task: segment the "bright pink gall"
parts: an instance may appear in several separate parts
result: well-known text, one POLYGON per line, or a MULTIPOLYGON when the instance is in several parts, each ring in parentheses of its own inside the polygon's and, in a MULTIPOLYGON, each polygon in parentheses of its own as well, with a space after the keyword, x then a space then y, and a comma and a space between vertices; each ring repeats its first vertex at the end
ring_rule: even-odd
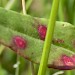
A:
POLYGON ((25 39, 20 36, 15 36, 13 40, 13 41, 17 48, 23 49, 26 48, 27 42, 25 39))
POLYGON ((38 32, 41 40, 44 40, 46 35, 47 27, 43 25, 39 25, 38 28, 38 32))
POLYGON ((64 64, 64 65, 69 66, 75 66, 73 61, 71 57, 64 55, 62 56, 62 60, 64 64))

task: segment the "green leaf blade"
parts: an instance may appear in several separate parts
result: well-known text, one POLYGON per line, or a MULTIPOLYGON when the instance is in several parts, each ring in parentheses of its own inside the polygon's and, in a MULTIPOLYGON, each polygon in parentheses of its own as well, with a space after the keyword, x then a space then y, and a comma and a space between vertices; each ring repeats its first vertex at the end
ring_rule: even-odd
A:
MULTIPOLYGON (((15 35, 21 36, 26 39, 28 43, 27 44, 27 48, 23 50, 20 50, 20 49, 16 51, 17 50, 13 50, 17 53, 19 50, 19 55, 20 55, 30 61, 34 62, 35 63, 39 63, 41 58, 42 51, 43 45, 43 41, 33 38, 22 33, 17 32, 12 30, 8 28, 6 28, 2 26, 0 26, 0 37, 1 41, 0 42, 4 45, 10 48, 10 46, 14 47, 11 45, 11 41, 15 35)), ((54 65, 54 68, 58 66, 57 65, 52 63, 56 60, 58 60, 58 58, 62 56, 64 54, 70 56, 74 55, 74 53, 73 52, 68 50, 61 47, 60 47, 53 45, 52 44, 51 51, 51 52, 49 56, 49 60, 48 63, 49 67, 53 67, 51 66, 54 65)), ((61 66, 61 65, 62 64, 58 65, 61 66)), ((12 47, 11 49, 13 49, 12 47)))

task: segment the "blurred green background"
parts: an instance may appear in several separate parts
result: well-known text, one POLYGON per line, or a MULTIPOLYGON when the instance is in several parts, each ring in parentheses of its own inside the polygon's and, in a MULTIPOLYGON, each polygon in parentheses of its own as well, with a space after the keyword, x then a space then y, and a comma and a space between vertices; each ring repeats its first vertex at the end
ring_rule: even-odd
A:
MULTIPOLYGON (((21 57, 19 57, 20 64, 17 64, 17 61, 18 57, 13 51, 6 49, 2 46, 0 44, 0 75, 32 75, 31 63, 23 58, 21 57), (19 70, 15 68, 16 64, 18 65, 19 69, 19 70), (16 74, 16 71, 18 71, 18 74, 16 74)), ((42 18, 47 18, 48 20, 50 13, 49 15, 52 4, 52 1, 54 0, 25 0, 26 2, 26 10, 27 14, 32 16, 42 18)), ((57 21, 63 21, 68 22, 74 25, 75 25, 75 0, 60 0, 59 8, 57 17, 57 21)), ((17 11, 15 12, 22 13, 22 4, 21 0, 0 0, 0 7, 2 7, 8 10, 17 11)), ((72 71, 63 71, 52 69, 47 69, 46 75, 57 75, 54 73, 58 73, 57 72, 62 75, 75 75, 75 73, 72 69, 72 71)), ((34 64, 35 74, 36 75, 37 75, 37 73, 39 65, 34 64)))

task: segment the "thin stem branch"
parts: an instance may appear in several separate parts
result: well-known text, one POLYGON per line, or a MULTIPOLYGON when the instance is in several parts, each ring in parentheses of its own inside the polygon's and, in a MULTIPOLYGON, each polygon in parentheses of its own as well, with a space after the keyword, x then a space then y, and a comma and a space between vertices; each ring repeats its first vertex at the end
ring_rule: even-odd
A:
POLYGON ((0 45, 0 54, 1 54, 5 47, 4 45, 0 45))
POLYGON ((34 65, 31 61, 30 63, 31 67, 32 75, 35 75, 34 66, 34 65))
MULTIPOLYGON (((73 17, 74 15, 73 19, 73 23, 75 26, 75 10, 74 11, 73 17)), ((74 10, 75 8, 75 6, 74 4, 74 10)), ((75 4, 75 1, 74 2, 75 4)))
POLYGON ((28 10, 31 5, 33 1, 34 0, 27 0, 26 5, 26 10, 28 10))
POLYGON ((64 17, 65 19, 64 15, 65 17, 64 12, 64 8, 63 10, 64 4, 64 0, 60 0, 59 7, 59 15, 58 13, 59 17, 60 22, 61 21, 65 21, 65 20, 64 17))
POLYGON ((22 4, 23 14, 26 15, 26 11, 25 0, 22 0, 22 4))
POLYGON ((49 55, 52 41, 52 39, 54 31, 55 23, 58 10, 59 5, 59 1, 61 0, 53 0, 53 3, 51 13, 49 20, 47 32, 45 42, 44 44, 42 56, 39 69, 38 74, 39 75, 45 75, 46 73, 46 71, 48 60, 49 55))
POLYGON ((19 63, 20 61, 19 60, 20 58, 18 54, 17 55, 17 60, 16 65, 17 65, 15 73, 15 75, 19 75, 19 63))
POLYGON ((67 70, 69 71, 66 71, 66 75, 72 75, 72 71, 71 70, 67 70))
POLYGON ((14 4, 15 0, 9 0, 5 7, 5 9, 9 10, 10 9, 12 8, 10 7, 14 4))

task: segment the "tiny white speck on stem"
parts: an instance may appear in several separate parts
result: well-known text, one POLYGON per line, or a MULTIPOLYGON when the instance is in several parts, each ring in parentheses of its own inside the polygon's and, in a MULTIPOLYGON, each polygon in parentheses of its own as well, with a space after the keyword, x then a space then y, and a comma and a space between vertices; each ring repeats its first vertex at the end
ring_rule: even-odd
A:
POLYGON ((21 61, 17 61, 17 63, 13 65, 13 68, 17 68, 19 66, 20 62, 21 61))
POLYGON ((18 54, 17 55, 17 60, 16 64, 13 65, 13 68, 17 69, 15 71, 15 75, 19 75, 19 71, 20 59, 19 61, 20 58, 18 54))

